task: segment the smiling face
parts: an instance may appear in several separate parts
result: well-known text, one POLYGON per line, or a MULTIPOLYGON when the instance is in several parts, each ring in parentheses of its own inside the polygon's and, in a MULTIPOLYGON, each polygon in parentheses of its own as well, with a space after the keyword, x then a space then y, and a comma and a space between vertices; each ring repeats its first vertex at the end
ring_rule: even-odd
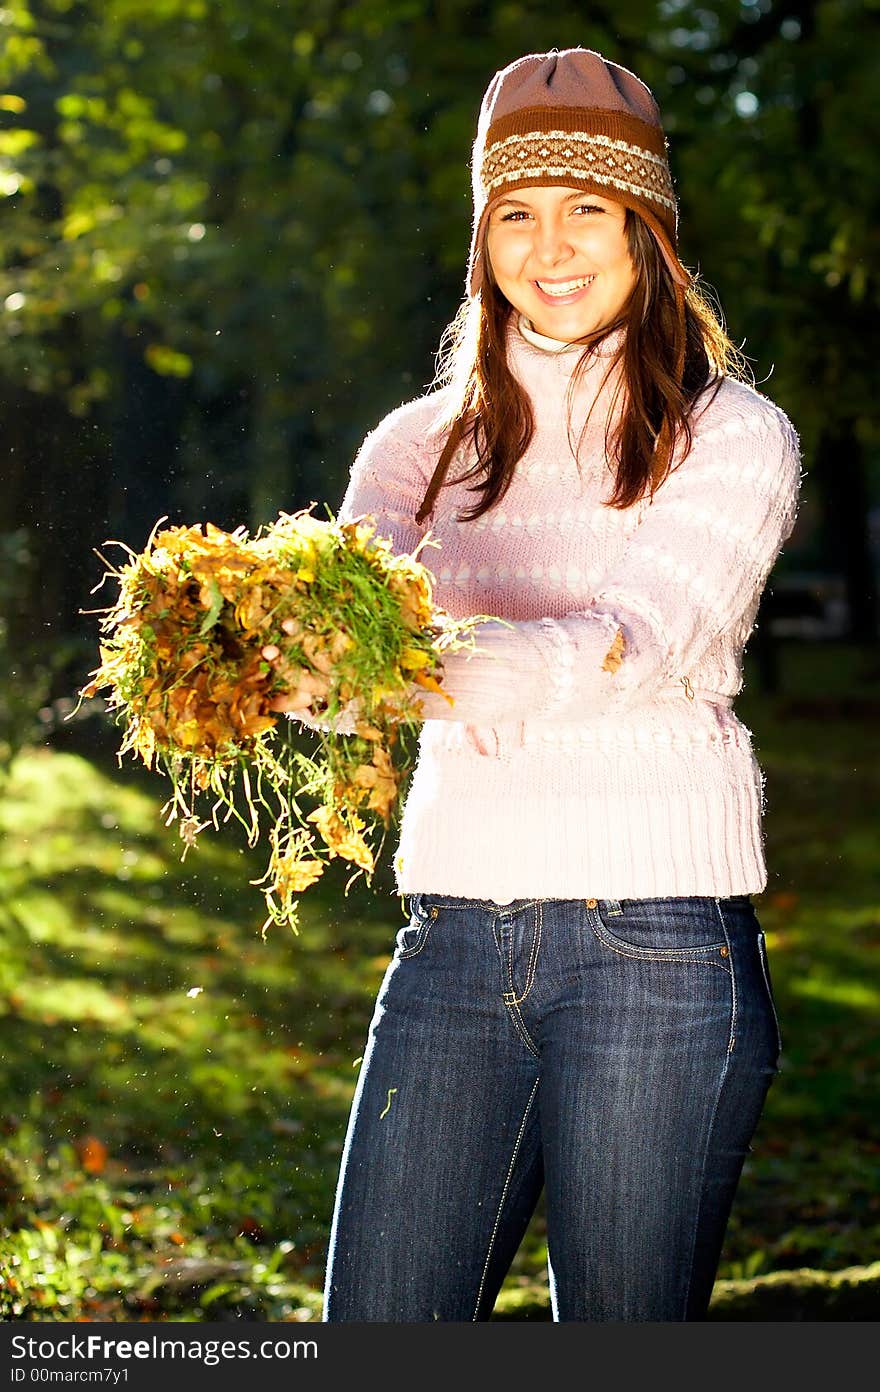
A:
POLYGON ((497 202, 490 214, 486 237, 486 251, 497 286, 511 304, 526 315, 537 332, 559 340, 574 341, 604 328, 620 316, 636 283, 637 274, 630 255, 625 227, 626 207, 610 199, 560 184, 520 188, 497 202))

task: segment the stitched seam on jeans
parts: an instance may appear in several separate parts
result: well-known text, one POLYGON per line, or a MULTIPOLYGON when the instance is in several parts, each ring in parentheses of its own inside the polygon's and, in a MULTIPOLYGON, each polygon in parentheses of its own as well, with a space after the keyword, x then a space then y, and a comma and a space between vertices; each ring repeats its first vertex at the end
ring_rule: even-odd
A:
POLYGON ((478 1291, 472 1322, 477 1320, 480 1304, 503 1208, 508 1192, 512 1175, 521 1144, 530 1110, 538 1087, 539 1080, 537 1077, 526 1105, 502 1191, 491 1236, 478 1291))
POLYGON ((537 909, 535 930, 524 992, 519 998, 515 998, 511 1003, 518 1006, 525 1000, 533 986, 536 973, 536 969, 541 938, 542 922, 542 906, 539 902, 537 909))
POLYGON ((421 927, 424 931, 424 935, 421 941, 417 947, 397 954, 400 961, 408 960, 421 952, 426 945, 435 919, 429 918, 421 923, 421 927))
POLYGON ((522 912, 544 901, 538 898, 501 904, 491 900, 463 898, 455 899, 448 899, 427 890, 422 894, 422 898, 428 901, 429 907, 435 907, 444 909, 465 911, 472 908, 490 911, 496 914, 509 911, 512 903, 516 903, 516 913, 522 912))
MULTIPOLYGON (((704 1195, 708 1158, 711 1142, 722 1095, 730 1067, 730 1052, 725 1057, 710 1120, 706 1130, 700 1185, 700 1200, 695 1207, 688 1276, 685 1288, 682 1312, 682 1320, 686 1320, 694 1272, 696 1243, 704 1195)), ((733 1019, 733 1009, 731 1013, 733 1019)))
POLYGON ((516 991, 513 976, 513 955, 514 931, 512 921, 508 925, 508 962, 507 966, 508 984, 508 991, 504 994, 511 996, 515 1001, 516 991))
POLYGON ((419 954, 424 948, 427 942, 430 930, 417 948, 398 954, 398 960, 403 961, 407 961, 419 954))
MULTIPOLYGON (((515 1029, 521 1041, 534 1057, 540 1058, 540 1054, 530 1037, 517 1007, 517 999, 515 987, 513 980, 513 935, 512 925, 508 925, 509 929, 508 959, 507 966, 507 983, 510 989, 503 991, 502 998, 515 1029)), ((498 937, 496 929, 496 942, 498 937)))
MULTIPOLYGON (((686 1320, 694 1272, 696 1242, 705 1187, 708 1158, 714 1128, 724 1087, 730 1068, 730 1046, 723 1064, 710 1120, 706 1130, 700 1187, 700 1202, 695 1207, 689 1267, 682 1311, 682 1320, 686 1320)), ((731 989, 731 1024, 729 1038, 734 1038, 736 1014, 736 991, 735 974, 732 969, 730 973, 731 989)), ((726 939, 727 932, 719 902, 716 897, 715 905, 726 939)))
MULTIPOLYGON (((591 928, 595 936, 600 942, 618 955, 634 960, 658 962, 680 962, 695 965, 707 965, 721 969, 728 975, 732 975, 722 963, 695 956, 686 956, 679 953, 668 953, 664 951, 655 951, 650 949, 626 951, 604 936, 591 924, 591 928)), ((692 950, 693 954, 709 951, 718 952, 718 948, 697 948, 692 950)))
POLYGON ((515 1001, 505 997, 504 1002, 508 1009, 511 1020, 521 1040, 535 1058, 540 1058, 540 1054, 530 1037, 515 1001))
POLYGON ((728 1055, 732 1052, 735 1042, 737 1027, 738 1001, 736 975, 734 965, 733 952, 719 899, 717 896, 714 901, 719 920, 728 949, 728 960, 730 964, 730 975, 732 995, 731 1021, 728 1048, 728 1055))
POLYGON ((766 942, 764 932, 759 929, 759 957, 765 986, 777 1037, 777 1064, 783 1049, 782 1033, 769 976, 769 971, 766 953, 766 942))

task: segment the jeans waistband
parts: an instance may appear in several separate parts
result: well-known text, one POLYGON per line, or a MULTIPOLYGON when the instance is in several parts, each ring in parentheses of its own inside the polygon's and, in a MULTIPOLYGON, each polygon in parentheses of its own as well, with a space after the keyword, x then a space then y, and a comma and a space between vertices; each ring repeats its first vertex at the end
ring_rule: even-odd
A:
POLYGON ((442 908, 481 909, 491 912, 518 912, 538 904, 559 903, 585 903, 612 914, 620 913, 626 905, 645 903, 662 903, 666 899, 703 899, 713 902, 717 898, 726 903, 752 904, 751 895, 747 893, 728 896, 694 895, 690 896, 648 896, 625 898, 584 898, 562 900, 554 897, 525 898, 502 901, 453 896, 437 892, 424 891, 405 894, 403 898, 413 909, 419 901, 428 900, 432 907, 442 908))

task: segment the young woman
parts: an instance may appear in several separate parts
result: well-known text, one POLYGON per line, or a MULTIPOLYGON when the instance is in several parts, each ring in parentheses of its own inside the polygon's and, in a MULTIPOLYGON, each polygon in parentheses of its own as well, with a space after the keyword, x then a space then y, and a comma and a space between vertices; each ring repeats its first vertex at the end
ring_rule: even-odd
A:
POLYGON ((455 615, 498 615, 480 628, 477 652, 448 657, 444 682, 456 704, 426 697, 418 763, 405 808, 396 872, 410 911, 378 995, 344 1146, 327 1266, 326 1321, 486 1321, 544 1186, 553 1318, 562 1321, 686 1321, 705 1317, 734 1191, 781 1049, 761 931, 750 896, 765 889, 761 769, 731 703, 742 685, 742 655, 768 574, 794 523, 800 483, 798 437, 784 413, 739 377, 734 348, 676 253, 677 212, 658 109, 638 77, 586 49, 523 56, 494 76, 482 104, 473 159, 475 214, 466 300, 453 327, 440 388, 393 410, 363 442, 341 513, 372 515, 401 550, 412 550, 430 525, 436 602, 455 615))

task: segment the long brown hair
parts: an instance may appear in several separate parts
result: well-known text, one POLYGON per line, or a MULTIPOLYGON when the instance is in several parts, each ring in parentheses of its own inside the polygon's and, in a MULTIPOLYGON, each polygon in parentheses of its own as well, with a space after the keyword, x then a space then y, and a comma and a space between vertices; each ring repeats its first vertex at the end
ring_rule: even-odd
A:
MULTIPOLYGON (((678 294, 669 268, 650 229, 637 212, 627 208, 625 226, 630 255, 637 273, 634 289, 620 317, 597 334, 584 336, 585 351, 577 361, 569 386, 569 397, 599 343, 624 324, 628 327, 619 351, 610 357, 608 373, 622 360, 623 370, 617 390, 625 393, 612 439, 606 424, 605 455, 616 464, 616 488, 606 504, 623 510, 657 488, 669 472, 674 446, 683 435, 687 443, 679 463, 683 463, 692 445, 691 415, 695 400, 710 382, 717 390, 725 376, 751 380, 746 360, 728 337, 719 314, 694 277, 678 294)), ((474 482, 469 490, 480 496, 460 520, 476 520, 504 496, 536 428, 530 400, 505 360, 507 323, 515 311, 494 280, 484 237, 482 249, 484 272, 481 294, 465 300, 441 339, 434 385, 449 388, 449 405, 435 424, 448 432, 441 461, 445 467, 459 446, 470 440, 476 452, 474 464, 450 483, 474 482)), ((419 516, 429 509, 443 474, 434 479, 419 516)))

